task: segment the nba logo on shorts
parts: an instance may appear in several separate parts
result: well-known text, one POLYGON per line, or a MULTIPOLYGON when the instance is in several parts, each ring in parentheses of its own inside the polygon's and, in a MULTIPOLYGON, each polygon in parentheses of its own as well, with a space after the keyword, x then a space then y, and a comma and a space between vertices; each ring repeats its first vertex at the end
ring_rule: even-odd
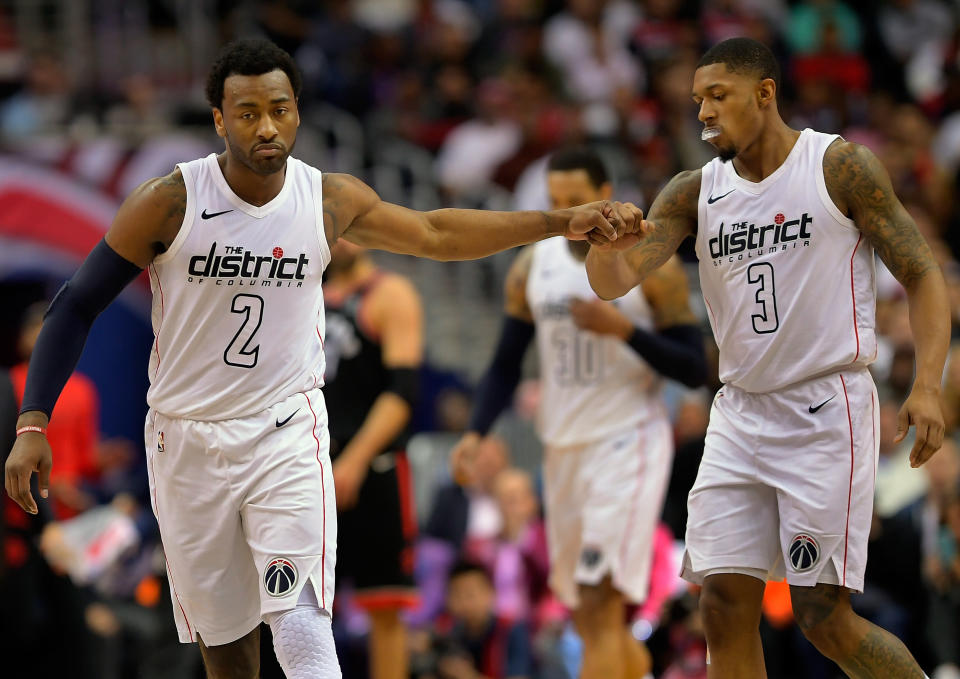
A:
POLYGON ((158 452, 164 452, 165 448, 164 437, 164 432, 160 430, 158 438, 157 445, 158 452))
POLYGON ((813 537, 803 534, 798 534, 792 540, 789 551, 789 559, 794 571, 799 572, 804 572, 809 570, 818 563, 820 555, 820 548, 818 543, 813 537))
POLYGON ((270 596, 277 597, 281 597, 287 594, 293 590, 298 580, 298 575, 296 567, 290 560, 279 557, 274 557, 269 562, 264 573, 264 585, 267 592, 270 596))

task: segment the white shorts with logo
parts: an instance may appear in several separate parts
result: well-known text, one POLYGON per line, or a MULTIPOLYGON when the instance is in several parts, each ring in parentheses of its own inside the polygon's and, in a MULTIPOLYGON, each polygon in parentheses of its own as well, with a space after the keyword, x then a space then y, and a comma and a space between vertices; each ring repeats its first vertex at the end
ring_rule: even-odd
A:
POLYGON ((296 394, 253 416, 213 422, 173 419, 151 410, 146 419, 145 438, 152 505, 159 524, 166 560, 175 617, 181 643, 196 641, 198 633, 207 646, 220 645, 239 639, 257 626, 264 614, 294 608, 302 588, 310 582, 323 609, 331 612, 333 603, 337 524, 325 404, 320 390, 296 394))
POLYGON ((700 472, 688 498, 688 520, 682 577, 698 584, 711 573, 742 573, 761 578, 786 579, 790 585, 811 586, 825 582, 861 592, 866 563, 878 449, 878 414, 876 388, 866 369, 829 374, 772 393, 756 394, 725 385, 714 399, 700 472))
POLYGON ((579 605, 578 584, 597 585, 607 574, 611 574, 614 587, 632 602, 643 602, 647 595, 652 559, 653 534, 660 517, 673 456, 673 436, 669 421, 665 418, 647 421, 619 434, 583 445, 546 449, 544 460, 545 511, 551 567, 550 588, 567 607, 575 608, 579 605))

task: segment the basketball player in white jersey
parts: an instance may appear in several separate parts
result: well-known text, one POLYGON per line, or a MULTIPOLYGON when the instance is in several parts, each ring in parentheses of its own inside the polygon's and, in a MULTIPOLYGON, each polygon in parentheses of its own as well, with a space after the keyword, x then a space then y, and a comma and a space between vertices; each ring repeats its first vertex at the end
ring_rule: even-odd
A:
POLYGON ((758 625, 765 578, 787 576, 797 623, 811 642, 852 677, 919 678, 924 674, 901 641, 852 612, 849 593, 862 590, 877 456, 877 396, 867 365, 876 357, 874 251, 906 289, 916 350, 916 381, 899 415, 899 440, 916 425, 911 466, 921 466, 941 445, 944 426, 938 398, 950 331, 945 283, 929 248, 895 194, 886 171, 868 149, 833 135, 789 129, 777 112, 778 66, 768 48, 755 41, 738 37, 718 44, 703 56, 694 75, 693 95, 706 138, 720 155, 700 170, 677 174, 655 200, 645 221, 645 234, 634 248, 603 252, 593 247, 586 262, 591 282, 600 297, 613 298, 629 290, 668 259, 685 237, 695 237, 703 294, 720 352, 720 376, 725 385, 714 400, 702 463, 690 497, 683 576, 703 585, 700 605, 709 649, 711 679, 765 677, 758 625))
MULTIPOLYGON (((626 602, 641 603, 646 599, 652 558, 652 538, 659 520, 673 455, 672 427, 660 396, 661 375, 698 387, 707 375, 702 336, 688 302, 689 290, 685 272, 675 257, 614 304, 599 300, 591 289, 583 263, 589 247, 554 237, 523 249, 513 264, 506 280, 505 321, 493 360, 478 389, 470 429, 454 452, 455 465, 466 464, 499 413, 509 404, 518 381, 524 352, 536 333, 541 384, 538 432, 545 446, 544 489, 552 590, 569 609, 584 646, 580 679, 638 679, 651 671, 650 655, 631 636, 625 616, 626 602), (596 410, 595 403, 610 403, 610 408, 596 410)), ((587 148, 570 148, 555 153, 548 162, 547 184, 553 208, 560 209, 609 198, 613 190, 601 157, 587 148)))
POLYGON ((32 472, 38 471, 41 496, 46 496, 52 458, 44 433, 56 397, 76 363, 94 317, 145 268, 152 283, 155 341, 150 358, 149 412, 145 432, 153 508, 161 529, 180 640, 199 642, 210 678, 248 679, 259 675, 259 621, 271 624, 279 662, 289 678, 340 676, 330 629, 336 538, 336 515, 322 387, 324 367, 321 274, 330 257, 330 247, 340 236, 360 245, 439 259, 474 258, 557 234, 601 242, 640 225, 600 204, 549 213, 504 213, 446 210, 422 213, 385 203, 363 182, 347 175, 323 174, 291 157, 299 121, 300 77, 290 56, 271 43, 260 40, 233 43, 221 51, 206 84, 216 130, 225 142, 225 152, 178 165, 170 175, 145 182, 123 203, 108 233, 52 302, 32 359, 16 441, 6 465, 6 490, 27 512, 38 511, 28 486, 32 472))

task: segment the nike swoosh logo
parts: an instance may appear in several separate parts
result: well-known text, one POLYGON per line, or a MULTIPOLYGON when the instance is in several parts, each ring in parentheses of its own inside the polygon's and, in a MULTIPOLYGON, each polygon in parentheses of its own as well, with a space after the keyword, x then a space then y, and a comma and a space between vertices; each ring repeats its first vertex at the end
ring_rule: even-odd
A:
POLYGON ((729 191, 719 196, 714 197, 712 196, 708 198, 707 203, 712 204, 718 201, 731 193, 737 189, 732 189, 729 191))
POLYGON ((286 418, 282 421, 278 419, 276 421, 276 427, 278 428, 283 426, 290 421, 293 416, 298 412, 300 408, 298 408, 286 418))
POLYGON ((818 405, 814 406, 812 404, 808 409, 810 413, 815 413, 834 398, 837 395, 835 394, 830 397, 818 405))
POLYGON ((233 209, 226 210, 218 212, 213 213, 209 213, 204 209, 201 214, 201 218, 205 220, 233 211, 233 209))

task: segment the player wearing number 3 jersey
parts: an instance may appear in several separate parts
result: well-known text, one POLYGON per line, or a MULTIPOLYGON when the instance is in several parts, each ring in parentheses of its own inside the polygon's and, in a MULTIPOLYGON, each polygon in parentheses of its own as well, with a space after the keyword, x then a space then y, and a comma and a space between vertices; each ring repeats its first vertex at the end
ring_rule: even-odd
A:
POLYGON ((703 138, 716 147, 720 156, 698 171, 678 174, 654 201, 637 243, 592 248, 586 263, 592 285, 602 298, 617 297, 665 262, 685 237, 694 235, 704 298, 720 352, 721 389, 714 400, 702 463, 690 497, 683 576, 703 585, 701 604, 711 662, 709 678, 765 677, 758 627, 765 578, 787 576, 797 622, 814 645, 852 677, 920 678, 924 675, 900 640, 852 613, 849 592, 862 590, 871 518, 878 429, 876 390, 866 366, 875 358, 874 255, 875 251, 907 290, 917 357, 916 382, 900 414, 900 437, 916 424, 912 464, 919 467, 941 446, 944 424, 937 397, 949 339, 949 315, 944 280, 925 241, 894 194, 887 173, 869 150, 833 135, 789 129, 777 112, 778 66, 768 48, 753 40, 738 38, 719 43, 702 58, 694 76, 693 97, 705 126, 703 138))
POLYGON ((299 121, 300 76, 290 56, 266 40, 236 42, 224 48, 208 76, 207 93, 217 134, 225 141, 225 152, 179 165, 170 175, 146 182, 125 200, 105 237, 52 302, 32 359, 15 443, 5 467, 6 491, 28 512, 38 511, 30 490, 31 473, 38 471, 41 495, 45 498, 53 457, 43 431, 57 397, 77 361, 93 320, 125 285, 147 268, 153 291, 154 342, 149 364, 150 390, 145 436, 152 502, 165 550, 173 607, 181 642, 199 641, 209 676, 215 679, 254 679, 259 671, 259 621, 264 620, 272 627, 277 657, 288 678, 340 677, 330 626, 337 530, 326 413, 321 392, 324 370, 321 275, 330 258, 330 246, 342 237, 359 245, 438 259, 468 259, 560 234, 599 243, 634 232, 640 223, 629 209, 600 202, 568 211, 503 213, 460 210, 413 211, 381 201, 372 189, 352 176, 322 173, 291 157, 299 121))

